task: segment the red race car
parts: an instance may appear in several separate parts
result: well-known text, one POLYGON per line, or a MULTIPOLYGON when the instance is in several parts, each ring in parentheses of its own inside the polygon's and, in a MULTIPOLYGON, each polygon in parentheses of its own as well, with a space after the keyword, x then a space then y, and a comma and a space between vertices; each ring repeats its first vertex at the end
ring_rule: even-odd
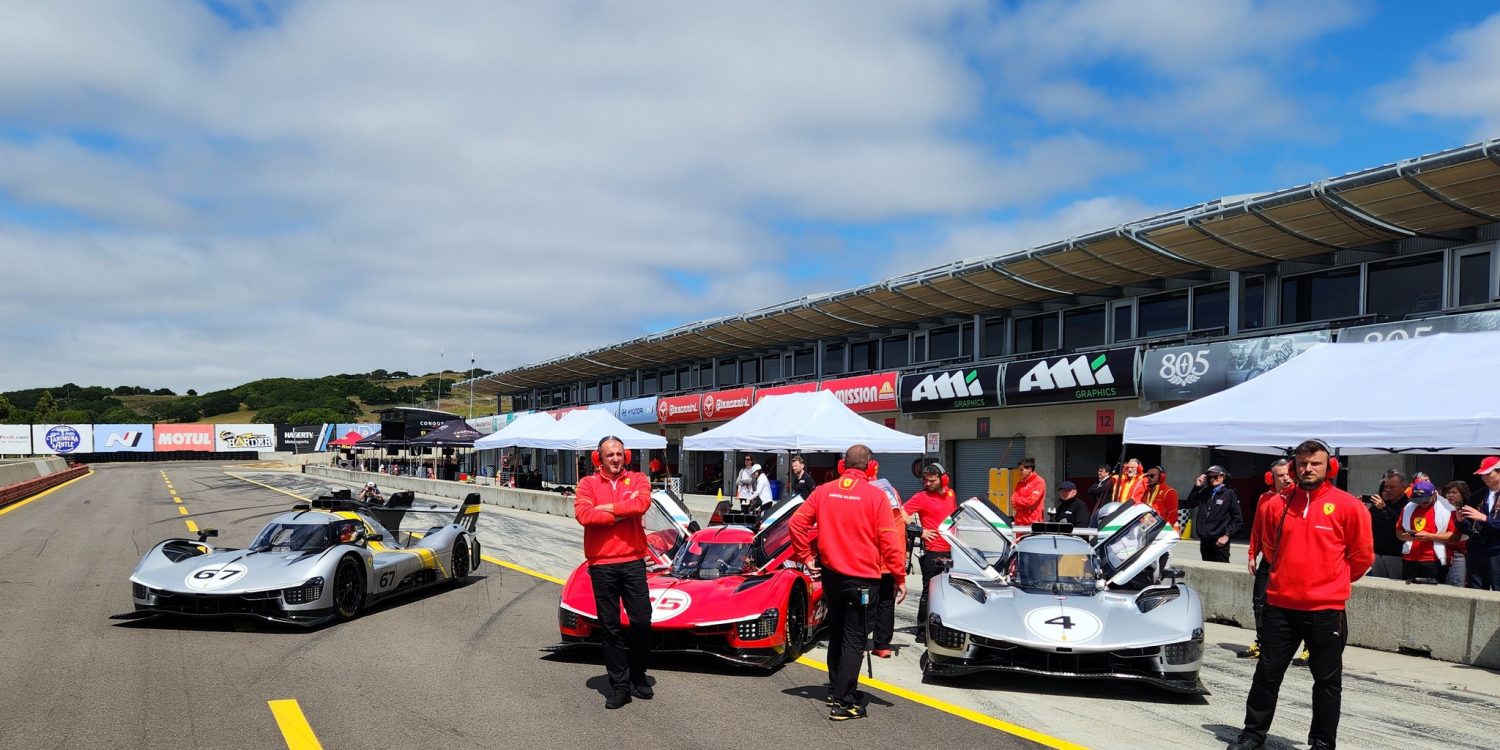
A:
MULTIPOLYGON (((796 497, 773 508, 756 529, 755 525, 716 525, 699 531, 680 501, 666 491, 653 492, 653 507, 643 519, 651 553, 647 580, 652 608, 652 652, 702 653, 737 664, 770 669, 798 658, 826 618, 821 582, 810 577, 802 567, 792 562, 789 519, 803 500, 796 497)), ((585 563, 574 571, 563 588, 559 613, 562 643, 547 649, 553 651, 601 643, 590 576, 585 563)))

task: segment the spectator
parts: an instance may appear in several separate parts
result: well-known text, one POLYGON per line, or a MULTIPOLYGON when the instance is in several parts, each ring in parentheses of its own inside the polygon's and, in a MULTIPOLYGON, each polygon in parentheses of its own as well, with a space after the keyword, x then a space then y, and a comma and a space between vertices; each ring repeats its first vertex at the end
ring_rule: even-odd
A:
POLYGON ((1057 488, 1057 504, 1052 520, 1056 522, 1066 522, 1077 528, 1082 528, 1088 525, 1090 517, 1090 511, 1087 504, 1078 494, 1075 483, 1069 481, 1062 481, 1057 488))
POLYGON ((1100 465, 1097 469, 1097 481, 1087 489, 1091 510, 1096 509, 1109 502, 1113 491, 1114 479, 1111 467, 1107 465, 1100 465))
POLYGON ((749 499, 755 492, 754 468, 756 464, 752 454, 744 454, 743 459, 743 467, 737 474, 735 490, 735 498, 743 505, 747 504, 749 499))
MULTIPOLYGON (((1450 547, 1451 553, 1451 563, 1445 583, 1452 586, 1465 587, 1467 583, 1467 536, 1459 531, 1450 547)), ((1468 483, 1456 479, 1443 487, 1443 497, 1454 512, 1456 530, 1462 509, 1467 505, 1470 493, 1468 483)))
POLYGON ((1397 469, 1390 469, 1383 474, 1379 494, 1365 496, 1364 501, 1370 514, 1376 560, 1369 576, 1399 580, 1402 576, 1402 541, 1397 537, 1396 529, 1406 497, 1407 482, 1404 474, 1397 469))
POLYGON ((1307 743, 1314 748, 1335 748, 1341 706, 1343 650, 1349 634, 1345 609, 1354 581, 1360 578, 1373 562, 1370 517, 1354 497, 1333 486, 1331 480, 1337 470, 1330 448, 1320 440, 1307 440, 1292 452, 1297 486, 1259 506, 1253 531, 1258 537, 1256 547, 1271 563, 1263 621, 1258 633, 1263 649, 1247 696, 1244 728, 1229 750, 1260 750, 1274 719, 1280 686, 1299 640, 1310 648, 1312 681, 1312 714, 1307 743))
POLYGON ((760 464, 753 464, 752 469, 753 491, 747 501, 748 510, 757 511, 764 507, 769 507, 774 501, 769 481, 760 464))
POLYGON ((1141 462, 1134 458, 1127 460, 1123 466, 1123 473, 1117 484, 1118 490, 1111 500, 1120 502, 1141 502, 1144 496, 1146 488, 1146 482, 1143 474, 1141 462))
POLYGON ((1231 538, 1244 526, 1237 494, 1233 488, 1227 485, 1227 472, 1220 465, 1213 465, 1195 479, 1195 489, 1190 493, 1184 505, 1190 509, 1197 509, 1197 517, 1194 526, 1199 537, 1201 556, 1204 561, 1229 562, 1231 538))
POLYGON ((1179 518, 1179 499, 1178 492, 1168 484, 1165 470, 1160 466, 1154 466, 1145 473, 1146 487, 1141 501, 1170 523, 1174 529, 1180 531, 1179 518))
POLYGON ((1448 545, 1455 536, 1453 513, 1445 504, 1435 502, 1437 495, 1436 489, 1430 481, 1420 480, 1411 485, 1411 501, 1405 505, 1396 527, 1397 536, 1403 543, 1403 561, 1402 578, 1407 581, 1423 579, 1439 582, 1446 580, 1450 551, 1448 545))
POLYGON ((790 459, 790 464, 792 472, 792 481, 788 489, 788 497, 800 497, 804 500, 811 496, 816 484, 806 466, 805 459, 799 454, 793 454, 790 459))
POLYGON ((1491 456, 1484 458, 1475 474, 1480 476, 1486 489, 1471 498, 1472 502, 1460 510, 1460 530, 1469 535, 1468 583, 1470 587, 1491 590, 1500 590, 1500 456, 1491 456))
POLYGON ((1017 466, 1020 479, 1012 495, 1013 522, 1015 526, 1027 526, 1044 518, 1046 482, 1035 470, 1035 460, 1031 457, 1025 457, 1019 461, 1017 466))

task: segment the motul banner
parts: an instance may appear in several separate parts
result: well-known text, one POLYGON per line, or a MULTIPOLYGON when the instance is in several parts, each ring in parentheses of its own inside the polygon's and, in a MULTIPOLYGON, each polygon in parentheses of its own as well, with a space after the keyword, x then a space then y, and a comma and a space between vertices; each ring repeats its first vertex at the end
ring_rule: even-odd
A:
POLYGON ((76 453, 93 452, 93 433, 92 426, 87 424, 47 424, 45 425, 31 425, 32 443, 32 454, 55 454, 62 455, 76 453))
POLYGON ((900 408, 905 413, 931 412, 999 407, 1000 403, 1000 365, 984 365, 983 366, 955 367, 903 375, 900 380, 900 408))
POLYGON ((99 452, 152 452, 154 448, 154 430, 151 424, 97 424, 93 426, 94 432, 94 451, 99 452))
POLYGON ((700 417, 704 421, 727 421, 747 411, 754 404, 754 389, 749 387, 705 393, 701 395, 700 417))
POLYGON ((832 380, 823 380, 820 385, 821 390, 830 391, 842 402, 852 410, 858 412, 870 412, 893 411, 898 409, 897 388, 897 372, 887 372, 832 380))
POLYGON ((0 455, 26 455, 31 453, 32 446, 30 425, 0 425, 0 455))
POLYGON ((790 394, 795 393, 812 392, 818 389, 818 382, 806 382, 765 388, 757 388, 753 399, 757 403, 766 396, 790 394))
POLYGON ((214 425, 182 424, 184 425, 156 425, 154 429, 155 450, 159 452, 183 451, 206 452, 213 452, 215 444, 214 425))
POLYGON ((656 405, 656 413, 658 424, 673 424, 688 423, 700 421, 700 414, 702 402, 700 395, 687 395, 658 398, 656 405))
POLYGON ((276 443, 275 426, 270 424, 228 424, 226 425, 216 425, 215 438, 215 450, 221 452, 244 451, 271 452, 275 450, 276 443))
POLYGON ((1005 406, 1011 406, 1133 398, 1137 397, 1136 378, 1136 347, 1129 347, 1040 359, 1011 362, 1005 365, 1003 378, 1005 406))

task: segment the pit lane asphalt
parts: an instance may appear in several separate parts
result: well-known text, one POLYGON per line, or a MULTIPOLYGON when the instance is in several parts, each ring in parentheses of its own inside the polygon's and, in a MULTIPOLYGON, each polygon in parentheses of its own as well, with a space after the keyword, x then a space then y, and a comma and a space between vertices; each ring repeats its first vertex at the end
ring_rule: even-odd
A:
MULTIPOLYGON (((186 520, 219 530, 222 544, 245 544, 269 517, 288 508, 292 500, 262 484, 307 494, 322 484, 297 475, 247 471, 200 463, 101 464, 92 474, 0 515, 0 748, 276 748, 288 746, 266 702, 295 698, 324 748, 662 747, 857 748, 949 746, 1003 748, 1036 747, 1033 743, 878 690, 870 690, 870 718, 841 724, 826 721, 822 672, 796 664, 769 675, 741 672, 699 659, 663 659, 653 671, 658 696, 609 713, 603 709, 603 671, 596 654, 558 659, 537 650, 556 641, 557 584, 485 563, 461 588, 443 587, 378 606, 353 622, 307 631, 251 621, 156 620, 119 622, 108 617, 131 609, 127 576, 144 552, 161 539, 187 535, 186 520), (189 514, 179 513, 161 473, 165 473, 189 514)), ((560 548, 544 550, 569 536, 561 526, 487 512, 483 520, 487 556, 530 548, 528 563, 549 566, 568 557, 560 548)), ((579 534, 567 541, 576 552, 579 534)))

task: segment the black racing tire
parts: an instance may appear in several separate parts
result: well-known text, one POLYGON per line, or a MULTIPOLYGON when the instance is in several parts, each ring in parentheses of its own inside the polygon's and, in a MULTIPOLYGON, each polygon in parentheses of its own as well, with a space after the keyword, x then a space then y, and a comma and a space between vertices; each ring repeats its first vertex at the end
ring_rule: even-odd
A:
POLYGON ((809 637, 807 596, 804 588, 799 585, 794 585, 786 603, 785 626, 785 645, 782 663, 790 663, 797 660, 803 653, 808 643, 809 637))
POLYGON ((333 583, 333 600, 335 617, 340 621, 347 621, 356 618, 363 608, 367 594, 364 569, 357 557, 347 556, 340 560, 335 572, 333 583))
POLYGON ((471 570, 471 546, 465 538, 461 537, 453 543, 449 574, 451 582, 458 583, 466 579, 471 570))

